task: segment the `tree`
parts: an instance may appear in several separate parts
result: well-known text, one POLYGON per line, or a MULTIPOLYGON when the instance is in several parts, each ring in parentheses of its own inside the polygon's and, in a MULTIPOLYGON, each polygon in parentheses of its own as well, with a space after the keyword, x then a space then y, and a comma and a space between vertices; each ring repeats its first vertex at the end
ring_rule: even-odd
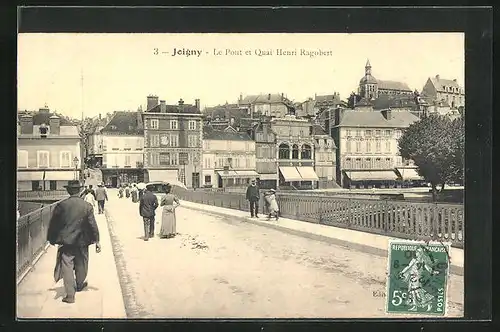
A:
POLYGON ((97 128, 100 124, 100 120, 97 118, 85 118, 82 120, 75 120, 75 125, 77 125, 83 151, 83 158, 88 158, 90 146, 89 141, 89 137, 94 134, 97 128))
POLYGON ((450 183, 463 182, 464 174, 465 131, 463 118, 452 120, 445 116, 435 115, 431 115, 410 125, 398 141, 400 153, 403 158, 413 160, 418 167, 418 173, 427 181, 431 184, 432 188, 433 199, 435 202, 437 195, 437 185, 441 184, 441 191, 443 190, 446 183, 450 183))
POLYGON ((347 106, 352 109, 353 109, 358 102, 362 99, 362 97, 354 92, 352 92, 347 101, 347 106))

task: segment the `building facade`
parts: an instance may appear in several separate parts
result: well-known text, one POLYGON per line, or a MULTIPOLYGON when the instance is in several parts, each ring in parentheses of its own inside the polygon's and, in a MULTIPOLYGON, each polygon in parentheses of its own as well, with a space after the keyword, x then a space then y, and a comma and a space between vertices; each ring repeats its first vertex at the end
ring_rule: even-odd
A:
POLYGON ((370 100, 375 99, 382 95, 409 95, 413 94, 413 92, 406 83, 394 81, 378 80, 372 75, 372 67, 368 59, 365 68, 365 75, 361 79, 359 83, 359 95, 363 98, 370 100))
POLYGON ((177 180, 192 188, 200 187, 202 183, 200 177, 202 170, 202 132, 203 124, 199 98, 195 101, 195 105, 185 104, 182 99, 175 105, 167 105, 164 100, 158 101, 158 96, 148 96, 147 111, 142 113, 144 129, 144 155, 145 181, 162 181, 177 180))
POLYGON ((256 171, 256 148, 255 143, 247 133, 243 132, 237 132, 231 129, 225 130, 214 130, 210 125, 203 129, 203 174, 202 181, 204 187, 225 188, 246 187, 252 179, 257 179, 259 175, 256 171))
POLYGON ((248 132, 251 137, 255 142, 256 166, 256 171, 258 174, 259 184, 262 189, 277 189, 279 177, 278 173, 277 150, 277 139, 276 135, 271 128, 271 123, 269 118, 263 118, 248 131, 248 132))
POLYGON ((77 126, 53 113, 46 106, 35 113, 24 112, 20 114, 17 131, 18 137, 17 176, 18 191, 57 190, 63 190, 68 180, 81 180, 81 174, 80 170, 82 157, 81 142, 77 126))
POLYGON ((332 188, 337 187, 336 180, 336 146, 334 140, 327 132, 324 127, 319 124, 313 124, 314 154, 314 162, 315 166, 314 168, 319 179, 318 184, 318 188, 332 188))
POLYGON ((409 112, 405 111, 394 112, 390 110, 379 111, 375 110, 364 111, 345 109, 336 109, 332 121, 332 133, 337 145, 337 183, 346 188, 356 187, 360 188, 381 187, 393 187, 399 185, 397 168, 409 168, 405 172, 405 180, 421 180, 411 161, 403 160, 399 154, 398 141, 404 130, 412 123, 419 120, 416 116, 409 112))
POLYGON ((142 116, 140 112, 134 112, 120 111, 115 113, 104 127, 98 128, 94 134, 90 136, 89 149, 91 154, 90 159, 95 161, 93 167, 101 169, 103 183, 109 187, 117 187, 125 183, 136 183, 144 181, 143 168, 144 131, 142 121, 142 116))
POLYGON ((465 92, 464 88, 459 85, 456 79, 450 80, 441 78, 440 75, 435 75, 437 76, 428 79, 423 88, 421 93, 424 98, 428 99, 432 103, 445 102, 453 109, 465 106, 465 92))
POLYGON ((293 115, 287 115, 282 118, 275 118, 271 120, 271 129, 276 135, 277 152, 279 179, 279 187, 290 187, 307 189, 308 188, 316 188, 319 179, 314 170, 314 155, 315 151, 314 140, 312 133, 312 123, 305 119, 298 119, 293 115))
POLYGON ((250 117, 252 118, 258 114, 270 117, 282 117, 289 113, 288 112, 289 107, 292 103, 282 94, 262 94, 258 95, 249 95, 244 98, 241 94, 238 102, 238 106, 248 109, 250 113, 250 117))

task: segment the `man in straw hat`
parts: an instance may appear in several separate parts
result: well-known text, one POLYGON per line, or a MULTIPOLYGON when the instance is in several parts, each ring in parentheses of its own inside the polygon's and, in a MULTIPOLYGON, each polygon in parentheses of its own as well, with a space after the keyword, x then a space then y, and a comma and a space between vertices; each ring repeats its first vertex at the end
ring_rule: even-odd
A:
MULTIPOLYGON (((89 255, 88 246, 94 243, 96 244, 96 252, 99 253, 101 249, 99 241, 99 231, 95 220, 92 206, 79 197, 82 186, 78 180, 71 180, 65 188, 71 196, 59 202, 55 207, 48 228, 47 239, 51 245, 59 245, 57 258, 56 271, 59 267, 64 283, 64 287, 67 295, 61 300, 66 303, 75 303, 75 293, 83 290, 88 285, 85 280, 87 276, 89 255)), ((58 278, 55 275, 57 283, 58 278)))

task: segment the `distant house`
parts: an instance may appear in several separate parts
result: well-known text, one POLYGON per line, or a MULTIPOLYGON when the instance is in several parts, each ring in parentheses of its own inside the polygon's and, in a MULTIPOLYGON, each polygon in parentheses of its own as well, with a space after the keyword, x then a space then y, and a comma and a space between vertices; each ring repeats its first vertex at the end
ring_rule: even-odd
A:
POLYGON ((328 95, 315 95, 314 99, 310 98, 307 100, 301 103, 297 110, 296 116, 301 117, 316 116, 319 112, 329 108, 336 107, 343 104, 341 99, 339 93, 335 92, 335 93, 328 95))
POLYGON ((446 102, 450 107, 455 109, 462 106, 465 106, 465 92, 464 88, 459 85, 456 79, 450 80, 441 78, 439 74, 434 77, 429 77, 422 90, 421 94, 425 97, 429 98, 433 102, 446 102))
POLYGON ((332 120, 332 134, 337 146, 336 162, 337 166, 337 182, 344 187, 393 187, 398 185, 398 168, 408 168, 404 173, 406 178, 401 180, 417 181, 421 180, 415 169, 412 161, 402 159, 400 155, 397 141, 402 135, 403 130, 413 123, 419 120, 418 117, 407 111, 377 110, 363 110, 339 109, 333 110, 334 116, 332 120))
POLYGON ((89 137, 90 154, 89 156, 90 164, 95 168, 101 169, 103 182, 110 187, 116 187, 124 183, 136 183, 144 181, 143 166, 144 131, 141 112, 123 111, 118 111, 114 113, 105 126, 97 128, 95 133, 89 137))
POLYGON ((55 190, 63 190, 68 180, 81 180, 82 150, 78 127, 63 117, 51 112, 46 105, 37 112, 24 112, 18 113, 18 123, 17 127, 18 139, 17 177, 18 191, 55 190))
POLYGON ((237 104, 241 107, 247 107, 250 111, 250 117, 254 117, 253 114, 257 113, 265 116, 274 117, 282 117, 287 114, 288 114, 291 107, 293 108, 293 103, 287 98, 282 94, 270 94, 249 95, 243 98, 241 94, 237 104))
POLYGON ((215 130, 209 125, 203 127, 203 144, 202 185, 216 188, 241 187, 246 187, 252 179, 257 179, 259 176, 256 171, 255 148, 255 143, 247 133, 229 129, 223 130, 215 130))
POLYGON ((260 187, 264 189, 275 189, 277 188, 279 176, 278 177, 277 155, 276 134, 272 131, 270 119, 264 117, 258 122, 253 124, 247 131, 255 142, 256 160, 256 170, 258 174, 259 182, 260 187))
POLYGON ((336 187, 336 146, 334 140, 327 132, 323 126, 316 122, 312 127, 312 134, 314 141, 315 148, 314 149, 314 168, 319 178, 318 183, 318 188, 329 188, 336 187))

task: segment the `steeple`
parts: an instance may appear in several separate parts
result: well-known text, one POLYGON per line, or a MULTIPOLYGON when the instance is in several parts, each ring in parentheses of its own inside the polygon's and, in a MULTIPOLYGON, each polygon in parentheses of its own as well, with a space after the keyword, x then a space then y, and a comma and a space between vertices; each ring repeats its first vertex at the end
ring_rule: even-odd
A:
POLYGON ((365 75, 371 75, 371 65, 369 61, 369 60, 368 58, 365 66, 365 75))

